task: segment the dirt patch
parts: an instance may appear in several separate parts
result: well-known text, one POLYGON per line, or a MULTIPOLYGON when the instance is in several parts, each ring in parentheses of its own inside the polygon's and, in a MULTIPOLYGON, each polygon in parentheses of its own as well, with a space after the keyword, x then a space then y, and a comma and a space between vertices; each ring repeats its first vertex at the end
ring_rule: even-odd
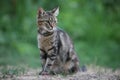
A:
POLYGON ((53 76, 45 75, 44 76, 38 75, 40 70, 41 69, 37 69, 23 68, 17 68, 9 67, 8 69, 8 66, 6 71, 2 71, 3 69, 2 67, 1 69, 0 76, 0 80, 120 80, 120 71, 119 69, 114 71, 112 69, 108 69, 97 67, 95 67, 91 66, 93 67, 88 67, 86 72, 79 72, 75 74, 71 75, 63 76, 65 75, 57 75, 53 76))

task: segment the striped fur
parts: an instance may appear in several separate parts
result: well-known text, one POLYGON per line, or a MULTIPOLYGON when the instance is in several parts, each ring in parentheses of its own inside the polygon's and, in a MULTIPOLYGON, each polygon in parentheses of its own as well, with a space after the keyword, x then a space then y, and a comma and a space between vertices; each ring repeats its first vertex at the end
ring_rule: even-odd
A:
POLYGON ((59 12, 59 8, 56 8, 50 11, 44 11, 41 7, 38 11, 38 48, 40 49, 40 53, 42 68, 42 72, 41 70, 40 74, 58 74, 62 73, 66 74, 78 72, 79 70, 79 61, 75 52, 73 44, 70 38, 67 33, 57 27, 56 28, 57 20, 56 16, 57 16, 59 12))

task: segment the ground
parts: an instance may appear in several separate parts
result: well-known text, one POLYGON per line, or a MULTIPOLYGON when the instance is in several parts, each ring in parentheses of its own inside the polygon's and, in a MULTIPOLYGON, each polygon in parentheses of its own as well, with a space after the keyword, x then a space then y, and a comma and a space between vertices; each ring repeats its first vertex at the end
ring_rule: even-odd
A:
POLYGON ((0 80, 120 80, 120 69, 114 70, 106 68, 103 68, 92 66, 87 67, 87 71, 85 72, 79 72, 75 74, 69 75, 54 75, 56 76, 44 75, 45 76, 38 75, 40 70, 40 67, 39 69, 26 67, 20 67, 22 66, 18 67, 8 66, 6 67, 0 67, 0 80))

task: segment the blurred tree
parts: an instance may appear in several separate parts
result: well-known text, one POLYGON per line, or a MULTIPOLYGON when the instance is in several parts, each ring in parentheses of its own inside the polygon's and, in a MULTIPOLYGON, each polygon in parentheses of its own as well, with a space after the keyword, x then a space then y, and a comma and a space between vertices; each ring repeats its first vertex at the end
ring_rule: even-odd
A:
POLYGON ((37 24, 36 19, 37 11, 39 7, 43 7, 45 10, 49 10, 54 8, 55 7, 59 6, 60 8, 60 13, 58 17, 58 26, 59 26, 67 32, 72 38, 75 44, 75 47, 78 54, 80 58, 81 64, 95 64, 109 67, 118 68, 120 67, 119 59, 120 57, 120 0, 51 0, 1 0, 0 3, 1 7, 0 8, 0 56, 0 65, 5 65, 12 64, 16 65, 17 64, 27 64, 31 66, 36 65, 34 66, 39 66, 39 51, 37 48, 37 42, 36 38, 37 32, 37 24))

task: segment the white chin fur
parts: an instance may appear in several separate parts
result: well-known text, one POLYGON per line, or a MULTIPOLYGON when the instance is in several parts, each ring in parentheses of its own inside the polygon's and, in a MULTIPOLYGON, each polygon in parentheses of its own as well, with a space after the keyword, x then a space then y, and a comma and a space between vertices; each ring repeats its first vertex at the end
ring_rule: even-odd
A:
POLYGON ((54 31, 58 29, 56 28, 55 26, 53 29, 54 31))

